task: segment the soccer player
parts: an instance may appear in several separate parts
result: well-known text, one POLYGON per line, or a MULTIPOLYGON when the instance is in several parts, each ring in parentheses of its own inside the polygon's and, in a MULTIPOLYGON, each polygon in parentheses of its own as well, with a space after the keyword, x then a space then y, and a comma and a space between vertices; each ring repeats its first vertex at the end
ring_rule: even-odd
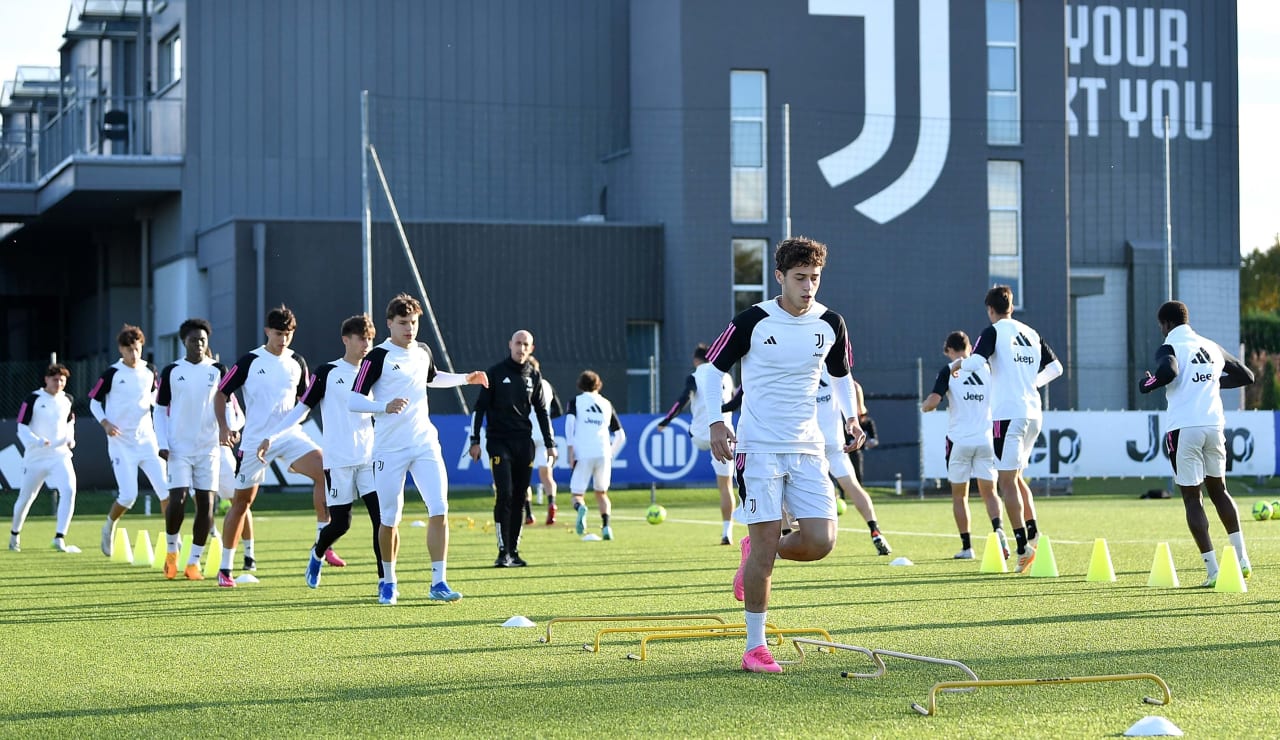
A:
POLYGON ((141 359, 145 336, 139 327, 125 324, 117 337, 117 346, 121 358, 103 373, 88 394, 91 412, 106 432, 109 456, 118 487, 118 495, 109 512, 101 532, 101 552, 109 557, 113 554, 115 530, 119 520, 135 503, 138 493, 138 469, 142 469, 160 502, 162 514, 167 507, 169 492, 166 486, 165 462, 160 458, 152 417, 152 410, 158 378, 154 368, 141 359))
POLYGON ((993 444, 996 460, 998 487, 1015 534, 1018 557, 1017 572, 1028 573, 1034 559, 1038 533, 1031 490, 1022 476, 1041 428, 1043 415, 1039 388, 1061 375, 1064 370, 1050 347, 1033 328, 1013 318, 1013 293, 1008 285, 997 285, 988 291, 984 301, 991 325, 982 332, 969 357, 953 361, 950 365, 952 372, 960 370, 974 371, 989 364, 991 375, 991 413, 993 421, 993 444))
POLYGON ((824 368, 819 384, 817 398, 817 420, 824 439, 824 451, 831 474, 840 488, 840 497, 852 503, 869 527, 871 541, 880 556, 891 554, 891 548, 879 529, 873 503, 869 495, 854 476, 854 472, 848 455, 845 450, 845 434, 840 411, 833 397, 831 377, 824 368))
POLYGON ((186 350, 185 357, 166 366, 161 372, 156 397, 154 423, 161 458, 166 460, 170 503, 165 510, 166 536, 166 554, 162 572, 167 579, 176 579, 181 545, 180 535, 183 523, 188 489, 194 490, 195 512, 190 555, 183 572, 187 580, 204 580, 198 561, 207 543, 213 520, 213 495, 219 484, 221 451, 219 446, 218 423, 214 416, 214 395, 226 369, 206 354, 212 327, 207 320, 191 318, 179 326, 179 336, 186 350))
POLYGON ((954 559, 973 559, 968 501, 971 478, 977 478, 978 488, 1005 559, 1010 555, 1002 526, 1000 501, 995 492, 996 474, 990 408, 991 371, 985 364, 973 370, 952 371, 951 363, 969 357, 971 349, 969 337, 963 331, 953 331, 946 338, 943 351, 949 362, 939 370, 930 395, 923 401, 921 409, 925 413, 934 411, 945 396, 948 404, 948 425, 945 454, 953 501, 953 514, 963 546, 954 559))
MULTIPOLYGON (((539 428, 534 428, 538 423, 535 409, 529 417, 532 430, 531 434, 534 444, 534 467, 539 477, 537 503, 542 505, 545 492, 547 507, 546 526, 555 525, 557 511, 556 502, 557 484, 554 478, 554 459, 548 457, 546 445, 539 428)), ((546 406, 546 412, 549 420, 554 420, 564 413, 553 387, 544 376, 541 381, 543 399, 546 406)), ((537 358, 530 356, 529 361, 535 371, 541 372, 537 358)), ((531 510, 526 502, 526 524, 533 524, 531 510)))
MULTIPOLYGON (((232 564, 245 517, 273 460, 289 461, 289 468, 311 479, 313 484, 313 499, 317 520, 317 536, 330 519, 325 500, 324 464, 319 448, 301 428, 291 428, 281 433, 271 447, 271 454, 261 457, 253 453, 267 436, 296 405, 298 399, 305 391, 310 377, 305 360, 289 348, 296 329, 296 318, 290 309, 283 305, 270 310, 266 317, 264 332, 267 342, 240 358, 223 379, 214 400, 222 445, 232 446, 234 439, 226 420, 226 405, 234 392, 241 389, 244 396, 245 421, 235 495, 224 519, 222 561, 217 581, 219 587, 234 587, 232 564)), ((338 568, 346 564, 334 553, 328 560, 338 568)))
MULTIPOLYGON (((689 429, 695 448, 705 451, 710 451, 709 421, 702 417, 705 406, 697 401, 698 373, 708 371, 701 369, 707 365, 706 359, 708 347, 700 342, 693 351, 694 368, 685 380, 685 385, 681 394, 658 425, 658 430, 664 430, 677 415, 681 414, 686 405, 691 404, 692 417, 689 429)), ((722 528, 721 545, 732 545, 732 517, 734 504, 731 481, 732 465, 729 461, 718 460, 713 455, 712 464, 720 497, 722 528)), ((734 394, 732 379, 728 375, 721 373, 721 383, 719 396, 722 406, 730 402, 734 394)), ((731 428, 733 414, 720 410, 715 417, 731 428)))
POLYGON ((383 569, 378 534, 381 521, 371 462, 374 434, 371 414, 351 411, 348 407, 348 396, 353 388, 360 365, 370 349, 376 331, 368 314, 361 314, 342 321, 340 333, 345 355, 319 367, 298 404, 259 446, 256 454, 260 460, 265 460, 271 446, 280 435, 301 423, 312 409, 320 408, 323 425, 322 443, 328 494, 329 524, 321 530, 318 540, 313 546, 305 574, 307 585, 313 589, 319 586, 326 553, 350 528, 354 503, 358 499, 362 501, 372 522, 373 548, 380 584, 383 579, 383 569))
POLYGON ((737 315, 707 352, 708 363, 716 369, 698 377, 698 392, 708 424, 712 456, 723 461, 735 459, 742 510, 750 534, 741 540, 741 560, 732 585, 735 598, 745 601, 746 647, 741 666, 748 672, 782 672, 765 643, 765 624, 775 558, 802 561, 820 560, 830 552, 836 541, 836 508, 824 449, 825 442, 815 414, 821 369, 825 365, 832 378, 832 391, 845 419, 845 432, 853 438, 847 450, 862 444, 865 436, 856 418, 854 385, 850 372, 852 356, 843 318, 815 300, 828 253, 826 245, 802 236, 781 241, 775 250, 775 277, 782 291, 777 298, 761 302, 737 315), (741 362, 743 401, 737 436, 720 417, 721 375, 741 362), (798 529, 782 536, 782 508, 798 519, 798 529))
POLYGON ((1188 307, 1180 301, 1168 301, 1158 309, 1157 319, 1166 341, 1155 353, 1156 373, 1146 372, 1139 383, 1140 392, 1145 394, 1160 387, 1166 387, 1165 447, 1173 467, 1174 479, 1182 494, 1187 523, 1207 570, 1206 588, 1216 585, 1219 569, 1200 490, 1203 483, 1236 552, 1243 576, 1249 579, 1251 569, 1235 503, 1225 485, 1225 442, 1223 432, 1225 420, 1220 391, 1250 384, 1255 380, 1253 372, 1214 342, 1197 334, 1190 325, 1188 307))
POLYGON ((480 393, 475 405, 469 456, 478 461, 480 453, 480 431, 487 421, 486 447, 495 489, 494 518, 498 549, 494 567, 523 567, 527 565, 518 552, 523 516, 523 506, 529 487, 534 461, 533 425, 529 417, 535 416, 549 459, 553 465, 556 454, 555 438, 552 432, 540 373, 528 362, 534 347, 532 333, 518 329, 508 342, 509 356, 486 371, 488 383, 480 393))
POLYGON ((428 346, 415 341, 423 308, 417 299, 401 293, 389 302, 386 312, 390 338, 369 352, 363 361, 347 403, 349 410, 374 414, 373 468, 381 519, 379 532, 383 571, 378 603, 396 605, 399 596, 395 567, 399 543, 398 526, 403 513, 405 474, 410 472, 428 510, 427 544, 431 559, 432 577, 428 599, 451 602, 463 597, 446 582, 448 538, 447 478, 437 431, 430 420, 426 387, 446 388, 466 384, 488 385, 487 375, 481 370, 465 374, 438 371, 428 346))
POLYGON ((595 371, 585 370, 580 375, 577 386, 581 393, 570 402, 565 415, 565 432, 569 463, 572 469, 570 485, 574 508, 577 514, 575 530, 579 535, 585 534, 588 511, 584 499, 588 485, 593 484, 598 508, 602 521, 602 538, 607 541, 615 538, 610 524, 611 506, 608 491, 611 480, 612 460, 625 442, 625 434, 612 404, 599 393, 603 383, 595 371))
POLYGON ((9 547, 13 551, 20 551, 20 533, 31 506, 42 485, 47 484, 59 494, 55 537, 51 548, 60 552, 79 553, 81 549, 64 541, 74 512, 76 492, 76 478, 72 460, 75 443, 75 419, 72 409, 72 397, 64 392, 70 372, 63 364, 56 363, 49 365, 43 376, 44 387, 31 393, 19 407, 17 422, 18 437, 24 446, 23 473, 19 494, 15 504, 9 547))

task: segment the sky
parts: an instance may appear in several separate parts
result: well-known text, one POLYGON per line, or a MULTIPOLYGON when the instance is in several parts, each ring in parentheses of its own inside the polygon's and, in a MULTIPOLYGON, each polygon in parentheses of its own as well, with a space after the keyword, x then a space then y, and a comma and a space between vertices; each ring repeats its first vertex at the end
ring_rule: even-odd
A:
MULTIPOLYGON (((1240 164, 1241 253, 1270 246, 1280 232, 1280 208, 1276 204, 1280 193, 1280 144, 1275 141, 1275 131, 1280 128, 1280 3, 1275 0, 1238 0, 1240 164)), ((0 79, 10 79, 19 64, 57 66, 61 39, 71 3, 65 0, 0 0, 0 79)), ((1210 3, 1231 0, 1203 0, 1210 3)))

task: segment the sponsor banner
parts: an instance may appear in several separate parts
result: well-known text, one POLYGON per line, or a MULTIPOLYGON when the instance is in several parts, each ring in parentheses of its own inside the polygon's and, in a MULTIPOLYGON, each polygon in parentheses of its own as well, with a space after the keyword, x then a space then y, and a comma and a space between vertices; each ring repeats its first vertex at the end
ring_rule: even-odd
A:
MULTIPOLYGON (((1143 411, 1047 411, 1026 472, 1030 477, 1167 477, 1173 473, 1162 442, 1165 431, 1162 413, 1143 411)), ((1227 454, 1227 473, 1234 476, 1280 475, 1280 451, 1277 438, 1280 434, 1280 413, 1268 411, 1227 411, 1224 432, 1227 454)), ((921 414, 924 451, 924 478, 946 478, 945 441, 948 415, 944 412, 921 414)))

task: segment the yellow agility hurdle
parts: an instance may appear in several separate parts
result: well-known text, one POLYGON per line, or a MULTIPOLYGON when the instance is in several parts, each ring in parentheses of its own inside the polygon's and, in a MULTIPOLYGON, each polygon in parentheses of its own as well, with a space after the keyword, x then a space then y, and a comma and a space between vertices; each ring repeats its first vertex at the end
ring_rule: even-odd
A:
MULTIPOLYGON (((594 644, 584 644, 583 649, 588 652, 600 652, 601 639, 604 634, 619 634, 649 632, 659 634, 711 631, 730 629, 741 631, 745 630, 745 623, 726 624, 722 623, 711 625, 691 625, 660 627, 650 627, 646 626, 634 627, 622 627, 604 628, 597 631, 594 644)), ((773 623, 766 623, 767 628, 777 628, 773 623)), ((774 645, 780 644, 780 638, 775 638, 774 645)))
MULTIPOLYGON (((628 659, 642 661, 646 660, 648 643, 653 640, 680 639, 695 639, 715 637, 746 637, 745 624, 728 624, 718 627, 688 628, 680 632, 669 631, 650 634, 641 639, 639 654, 628 654, 628 659)), ((829 642, 830 634, 824 628, 782 628, 766 625, 765 632, 767 636, 780 636, 798 634, 820 634, 829 642)), ((800 661, 776 661, 782 665, 800 661)), ((803 654, 800 646, 795 646, 802 658, 803 654)))
POLYGON ((1162 690, 1162 699, 1155 699, 1145 696, 1142 701, 1148 704, 1164 706, 1171 702, 1170 689, 1164 680, 1155 674, 1146 673, 1088 676, 997 680, 950 681, 936 683, 930 691, 927 708, 917 703, 912 703, 912 708, 924 716, 932 716, 936 714, 936 696, 939 691, 1006 686, 1034 686, 1058 684, 1151 680, 1155 682, 1162 690))
POLYGON ((687 620, 692 621, 701 620, 714 621, 722 624, 726 621, 721 617, 714 615, 661 615, 657 616, 635 615, 616 615, 614 616, 581 616, 552 618, 547 623, 546 633, 545 637, 539 638, 539 642, 546 643, 551 643, 553 625, 557 623, 580 622, 611 622, 634 621, 666 621, 687 620))

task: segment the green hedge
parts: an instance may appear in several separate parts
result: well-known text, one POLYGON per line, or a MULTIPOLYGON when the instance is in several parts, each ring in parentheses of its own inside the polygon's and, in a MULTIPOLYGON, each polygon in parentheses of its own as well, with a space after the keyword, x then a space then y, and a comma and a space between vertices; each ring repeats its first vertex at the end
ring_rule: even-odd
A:
POLYGON ((1241 317, 1241 341, 1245 344, 1247 351, 1264 351, 1270 353, 1280 352, 1280 314, 1270 313, 1251 312, 1241 317))

